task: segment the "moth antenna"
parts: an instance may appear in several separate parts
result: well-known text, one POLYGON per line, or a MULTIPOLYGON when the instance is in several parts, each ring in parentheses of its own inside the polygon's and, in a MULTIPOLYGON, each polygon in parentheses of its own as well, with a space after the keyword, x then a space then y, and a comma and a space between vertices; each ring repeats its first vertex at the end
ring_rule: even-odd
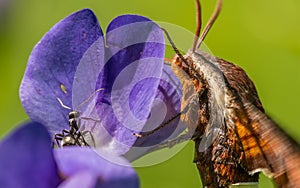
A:
POLYGON ((187 67, 189 67, 190 71, 191 69, 194 74, 194 76, 198 77, 200 79, 198 74, 197 72, 191 65, 184 57, 180 52, 171 38, 168 32, 163 28, 161 28, 167 37, 167 38, 171 45, 173 49, 180 59, 184 62, 187 67))
POLYGON ((202 16, 201 7, 200 0, 196 0, 196 29, 195 33, 193 46, 192 51, 195 52, 195 50, 196 50, 200 35, 200 33, 202 25, 202 16))
POLYGON ((199 42, 197 48, 198 50, 200 46, 207 35, 208 32, 211 28, 215 22, 217 18, 220 13, 223 2, 223 0, 218 0, 214 11, 208 22, 203 31, 199 39, 199 42))
POLYGON ((72 109, 64 104, 63 103, 61 99, 60 98, 56 98, 57 100, 63 108, 70 110, 72 110, 72 109))
POLYGON ((163 28, 161 28, 164 32, 166 34, 167 38, 171 45, 173 49, 180 59, 188 66, 189 66, 189 64, 185 58, 183 56, 176 46, 172 39, 171 38, 168 32, 163 28))
POLYGON ((102 90, 104 90, 104 88, 100 88, 100 89, 95 90, 90 96, 76 107, 77 109, 81 107, 81 106, 85 104, 97 93, 102 90))
POLYGON ((185 59, 181 53, 178 49, 173 41, 170 36, 166 29, 162 28, 161 28, 167 37, 167 38, 176 54, 184 61, 185 59))

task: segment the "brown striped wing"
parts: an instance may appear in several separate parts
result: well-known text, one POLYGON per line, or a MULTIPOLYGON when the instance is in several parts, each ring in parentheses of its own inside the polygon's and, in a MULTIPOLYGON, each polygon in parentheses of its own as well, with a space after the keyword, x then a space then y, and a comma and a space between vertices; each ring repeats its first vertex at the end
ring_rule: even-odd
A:
MULTIPOLYGON (((259 110, 253 105, 249 103, 245 103, 244 108, 251 122, 251 128, 253 129, 254 133, 258 139, 258 143, 254 144, 255 142, 251 143, 255 145, 249 151, 244 153, 247 161, 247 168, 250 170, 259 170, 263 168, 267 168, 274 180, 278 187, 300 187, 300 148, 298 144, 290 137, 271 119, 265 114, 259 110), (260 150, 262 151, 264 156, 254 155, 260 150)), ((242 141, 243 145, 247 145, 248 144, 242 141)))
POLYGON ((278 187, 300 187, 300 146, 288 135, 270 118, 265 114, 257 93, 256 89, 253 83, 243 70, 239 67, 222 59, 217 59, 221 69, 228 81, 234 93, 238 97, 232 102, 235 103, 233 110, 228 118, 231 119, 234 124, 236 136, 239 140, 239 144, 241 149, 241 165, 251 173, 262 171, 267 175, 273 179, 278 187))

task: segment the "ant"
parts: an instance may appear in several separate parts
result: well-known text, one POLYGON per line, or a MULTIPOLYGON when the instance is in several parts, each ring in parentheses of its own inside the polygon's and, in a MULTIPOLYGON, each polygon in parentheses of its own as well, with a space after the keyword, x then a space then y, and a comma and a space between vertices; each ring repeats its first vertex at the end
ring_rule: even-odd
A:
MULTIPOLYGON (((92 135, 90 131, 79 131, 81 119, 98 121, 100 120, 95 120, 91 118, 87 118, 81 117, 79 119, 80 114, 79 111, 73 110, 68 106, 64 105, 61 99, 57 98, 57 100, 63 108, 65 108, 69 110, 72 110, 68 115, 69 121, 69 130, 65 129, 63 129, 61 133, 58 133, 54 135, 54 139, 52 143, 53 148, 55 143, 55 141, 58 147, 72 146, 90 146, 87 142, 84 137, 86 134, 90 134, 92 139, 92 142, 95 143, 95 142, 92 135), (78 122, 77 124, 77 120, 78 118, 78 122)), ((89 98, 79 105, 80 106, 85 103, 97 92, 104 89, 97 89, 89 98)))

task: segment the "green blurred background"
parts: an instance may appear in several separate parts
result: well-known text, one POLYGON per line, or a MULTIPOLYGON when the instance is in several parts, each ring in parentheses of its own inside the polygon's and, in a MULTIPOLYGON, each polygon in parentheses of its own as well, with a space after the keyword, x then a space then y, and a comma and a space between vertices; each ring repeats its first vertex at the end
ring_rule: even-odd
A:
MULTIPOLYGON (((300 101, 298 97, 300 93, 299 83, 300 79, 300 1, 292 0, 281 1, 277 0, 257 0, 247 1, 225 0, 221 15, 205 40, 206 44, 214 54, 227 60, 235 63, 244 68, 256 84, 261 99, 267 112, 291 135, 300 143, 300 124, 299 113, 300 101)), ((9 132, 12 128, 28 118, 24 112, 19 99, 18 90, 28 58, 32 49, 42 36, 57 22, 72 12, 84 8, 91 8, 96 13, 103 30, 113 18, 119 15, 129 13, 144 15, 154 20, 172 23, 183 27, 193 32, 195 28, 195 8, 193 0, 174 0, 170 1, 162 0, 100 0, 96 1, 86 0, 28 0, 24 1, 18 0, 6 0, 0 0, 0 83, 1 87, 0 98, 0 118, 1 122, 0 133, 2 137, 9 132)), ((143 188, 158 187, 200 187, 199 175, 193 162, 193 143, 189 143, 187 147, 170 160, 158 165, 137 169, 141 179, 141 183, 143 188)), ((202 1, 204 17, 206 21, 214 7, 215 1, 202 1)), ((271 187, 271 181, 262 176, 260 187, 271 187)), ((167 54, 168 58, 173 55, 167 54)), ((188 41, 191 45, 193 41, 188 41)))

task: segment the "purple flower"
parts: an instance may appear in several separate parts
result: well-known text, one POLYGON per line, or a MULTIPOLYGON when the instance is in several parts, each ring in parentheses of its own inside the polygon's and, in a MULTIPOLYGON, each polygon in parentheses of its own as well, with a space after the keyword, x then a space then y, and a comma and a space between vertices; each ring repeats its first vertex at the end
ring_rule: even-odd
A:
POLYGON ((0 166, 1 170, 0 183, 0 187, 8 187, 6 188, 15 187, 46 187, 44 188, 56 187, 60 183, 61 179, 58 174, 58 170, 53 156, 51 146, 50 148, 51 139, 46 129, 41 125, 37 123, 29 123, 20 127, 5 138, 4 138, 0 144, 0 166))
POLYGON ((115 18, 108 26, 105 38, 97 20, 92 11, 85 9, 73 14, 56 24, 41 40, 32 51, 20 89, 20 97, 26 112, 33 121, 40 122, 46 126, 50 132, 52 137, 64 129, 69 130, 68 115, 71 109, 80 112, 80 120, 78 124, 80 131, 85 133, 85 138, 90 146, 94 146, 99 153, 122 155, 130 150, 130 158, 133 159, 145 153, 151 148, 164 141, 175 137, 186 128, 178 125, 178 119, 154 134, 137 140, 133 133, 138 133, 142 131, 149 131, 178 114, 180 110, 180 92, 179 83, 169 67, 164 64, 164 53, 165 47, 163 33, 159 26, 147 18, 136 15, 125 15, 115 18), (59 104, 58 99, 63 103, 59 104), (134 151, 134 147, 139 149, 134 151))
MULTIPOLYGON (((138 187, 139 183, 138 178, 133 168, 121 166, 108 162, 97 155, 91 148, 69 147, 54 151, 51 147, 51 138, 46 128, 39 123, 33 122, 22 125, 0 142, 0 167, 1 171, 0 180, 0 187, 11 188, 25 188, 29 187, 34 188, 46 188, 63 187, 67 188, 80 187, 94 188, 99 187, 111 187, 115 188, 120 187, 138 187)), ((129 166, 128 162, 121 158, 113 155, 114 160, 129 166)))

